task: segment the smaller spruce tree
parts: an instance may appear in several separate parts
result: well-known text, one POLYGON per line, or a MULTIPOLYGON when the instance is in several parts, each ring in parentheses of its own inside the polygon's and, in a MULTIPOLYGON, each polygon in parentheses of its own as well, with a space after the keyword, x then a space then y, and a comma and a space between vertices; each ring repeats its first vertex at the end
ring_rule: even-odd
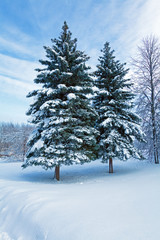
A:
POLYGON ((137 115, 133 113, 133 100, 135 96, 131 91, 131 84, 128 79, 125 78, 127 73, 128 73, 128 69, 125 69, 125 64, 121 64, 120 62, 115 60, 114 51, 110 47, 108 42, 106 42, 103 49, 101 51, 103 55, 99 57, 99 63, 97 66, 97 70, 95 73, 96 79, 95 84, 98 89, 97 94, 94 99, 94 104, 97 111, 99 115, 99 119, 97 123, 97 127, 100 132, 100 137, 99 141, 100 147, 100 157, 101 155, 103 164, 109 160, 109 172, 113 174, 113 164, 112 159, 117 158, 121 160, 126 160, 131 157, 138 158, 142 158, 141 153, 135 148, 134 143, 135 139, 139 141, 143 141, 142 134, 139 125, 140 119, 137 115))

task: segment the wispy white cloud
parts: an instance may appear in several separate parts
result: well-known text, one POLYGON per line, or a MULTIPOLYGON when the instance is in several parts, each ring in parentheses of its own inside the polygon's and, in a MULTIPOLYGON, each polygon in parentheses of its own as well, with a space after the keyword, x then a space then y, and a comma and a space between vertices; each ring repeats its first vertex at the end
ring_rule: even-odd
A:
MULTIPOLYGON (((0 54, 0 101, 5 104, 1 104, 1 113, 3 113, 3 117, 6 116, 6 111, 14 105, 15 112, 13 115, 10 110, 11 118, 14 122, 14 118, 16 118, 16 114, 20 115, 20 111, 23 116, 24 117, 18 118, 21 119, 23 118, 26 119, 24 112, 26 111, 26 107, 23 109, 22 105, 28 102, 29 105, 30 100, 26 100, 26 95, 31 91, 36 88, 37 88, 34 83, 33 81, 36 76, 35 68, 39 67, 39 64, 34 62, 19 59, 7 56, 0 54), (8 107, 6 107, 6 99, 7 97, 7 101, 8 107)), ((2 116, 0 119, 1 119, 2 122, 2 116)))
POLYGON ((26 46, 23 46, 25 45, 19 43, 16 41, 12 41, 6 38, 0 37, 0 42, 1 50, 3 47, 3 51, 8 51, 12 52, 13 55, 14 52, 25 55, 29 56, 28 55, 33 57, 34 55, 33 51, 31 51, 31 49, 26 46))
POLYGON ((128 60, 129 55, 131 55, 137 44, 145 35, 152 33, 159 35, 160 17, 159 13, 160 5, 160 1, 156 0, 126 0, 122 1, 116 0, 111 1, 100 1, 95 3, 92 1, 87 1, 88 7, 91 7, 88 12, 84 10, 85 4, 80 9, 78 4, 77 8, 73 15, 74 20, 71 24, 71 28, 75 36, 79 36, 79 46, 89 52, 92 52, 92 49, 98 48, 102 48, 105 41, 109 41, 111 45, 117 52, 118 56, 124 60, 128 60), (82 14, 80 17, 77 11, 82 10, 82 14))
POLYGON ((6 52, 12 56, 19 56, 20 58, 27 59, 37 59, 43 56, 44 54, 44 52, 42 46, 42 42, 23 32, 18 29, 17 28, 17 27, 11 25, 7 25, 4 33, 2 30, 0 38, 0 51, 4 53, 6 53, 6 52))
POLYGON ((22 80, 15 80, 17 79, 7 77, 0 75, 0 80, 1 84, 0 93, 6 93, 18 99, 24 100, 28 92, 33 90, 35 88, 34 84, 29 83, 21 81, 22 80))
POLYGON ((159 16, 160 2, 157 0, 150 0, 142 1, 136 0, 134 1, 128 1, 128 2, 124 9, 124 13, 123 15, 124 17, 122 22, 123 26, 119 29, 119 33, 117 38, 114 42, 115 45, 119 53, 119 54, 123 59, 126 58, 126 62, 135 53, 137 49, 137 45, 139 45, 142 39, 143 38, 147 35, 154 34, 158 36, 159 36, 160 14, 159 16))
POLYGON ((16 58, 4 55, 5 54, 0 54, 0 71, 1 75, 5 75, 5 76, 21 80, 23 83, 23 81, 32 82, 36 75, 35 69, 40 66, 38 62, 33 62, 16 58))
POLYGON ((37 87, 37 86, 34 85, 33 80, 35 78, 36 74, 37 73, 33 70, 38 67, 38 63, 36 63, 19 59, 18 59, 0 54, 0 106, 1 112, 0 117, 0 121, 2 121, 23 122, 27 120, 25 113, 31 100, 30 99, 26 100, 26 95, 31 91, 37 87))

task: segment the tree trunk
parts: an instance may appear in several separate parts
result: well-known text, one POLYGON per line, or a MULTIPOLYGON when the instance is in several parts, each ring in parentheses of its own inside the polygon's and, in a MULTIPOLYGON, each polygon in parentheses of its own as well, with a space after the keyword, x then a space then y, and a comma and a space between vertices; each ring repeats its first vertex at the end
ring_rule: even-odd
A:
POLYGON ((152 122, 152 126, 153 142, 154 158, 155 164, 159 164, 158 153, 157 138, 157 129, 156 125, 155 112, 155 97, 153 81, 153 72, 151 58, 150 59, 150 69, 151 85, 151 108, 152 122))
POLYGON ((155 121, 155 117, 152 111, 152 127, 153 139, 153 143, 154 157, 155 164, 158 164, 159 163, 158 154, 157 140, 156 127, 155 121))
POLYGON ((23 162, 25 159, 26 151, 27 139, 28 138, 24 137, 23 142, 23 162))
POLYGON ((55 166, 55 177, 58 182, 60 179, 60 166, 58 165, 59 166, 55 166))
POLYGON ((112 158, 109 158, 109 173, 113 173, 113 162, 112 158))

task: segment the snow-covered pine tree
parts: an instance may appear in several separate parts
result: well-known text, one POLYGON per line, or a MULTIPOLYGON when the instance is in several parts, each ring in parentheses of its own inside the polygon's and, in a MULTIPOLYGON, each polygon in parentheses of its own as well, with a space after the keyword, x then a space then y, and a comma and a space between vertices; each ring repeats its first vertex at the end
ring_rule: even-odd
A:
POLYGON ((30 148, 26 156, 26 161, 22 166, 24 168, 30 165, 39 165, 46 169, 55 167, 55 175, 57 180, 59 180, 59 171, 61 164, 70 165, 74 163, 78 163, 82 164, 95 159, 97 152, 97 140, 98 131, 94 128, 98 115, 95 110, 90 104, 90 101, 87 97, 88 94, 92 94, 92 87, 93 81, 88 72, 90 68, 86 66, 86 62, 89 58, 84 52, 77 50, 77 39, 71 39, 71 33, 69 30, 66 22, 65 21, 59 39, 52 39, 53 47, 45 47, 47 60, 40 60, 40 63, 46 67, 42 69, 36 69, 39 73, 34 81, 34 82, 41 85, 43 87, 28 94, 28 97, 34 97, 34 102, 31 106, 27 114, 32 116, 32 122, 35 126, 36 129, 31 136, 28 142, 30 148))
POLYGON ((121 64, 120 62, 115 60, 114 51, 110 47, 108 42, 106 42, 103 49, 101 51, 103 55, 99 57, 99 63, 97 66, 97 70, 95 73, 96 79, 95 84, 99 89, 94 99, 95 107, 99 115, 99 119, 97 125, 101 135, 99 140, 100 148, 100 154, 103 164, 109 160, 109 172, 112 173, 113 171, 113 165, 112 161, 114 158, 118 158, 122 160, 126 160, 132 156, 136 158, 142 158, 142 156, 138 150, 134 146, 134 140, 142 141, 143 139, 141 131, 139 126, 140 120, 138 116, 133 113, 133 102, 134 96, 131 91, 130 87, 132 85, 126 77, 128 69, 125 70, 125 64, 121 64))

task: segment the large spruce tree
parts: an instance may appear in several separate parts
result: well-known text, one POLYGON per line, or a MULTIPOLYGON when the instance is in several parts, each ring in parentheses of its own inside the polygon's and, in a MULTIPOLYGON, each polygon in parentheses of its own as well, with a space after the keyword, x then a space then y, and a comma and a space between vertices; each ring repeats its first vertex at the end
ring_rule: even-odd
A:
POLYGON ((99 115, 99 120, 97 123, 97 127, 99 130, 101 135, 99 140, 100 148, 100 157, 101 155, 103 164, 109 160, 109 172, 112 173, 113 171, 113 167, 112 158, 118 158, 122 160, 126 160, 132 156, 136 158, 140 158, 142 157, 138 150, 134 146, 134 140, 136 139, 142 142, 142 135, 139 126, 140 120, 138 116, 133 113, 133 102, 134 96, 131 91, 131 84, 126 77, 127 72, 128 74, 128 69, 125 69, 125 64, 121 64, 120 62, 115 60, 114 51, 110 47, 108 42, 106 42, 103 49, 101 51, 103 55, 99 57, 99 63, 97 66, 97 70, 95 73, 96 78, 95 83, 99 90, 94 100, 95 107, 99 115))
POLYGON ((34 81, 35 83, 40 84, 41 88, 28 94, 28 97, 33 97, 34 101, 27 114, 32 116, 32 123, 35 124, 35 129, 28 142, 29 150, 26 156, 26 160, 23 166, 24 168, 30 165, 39 165, 46 169, 55 167, 56 180, 59 180, 59 169, 62 164, 66 165, 70 165, 74 163, 78 163, 82 164, 90 161, 96 158, 97 148, 97 140, 98 131, 94 128, 97 117, 98 116, 95 110, 91 106, 88 98, 88 94, 92 94, 92 79, 88 73, 89 67, 86 66, 86 61, 90 58, 83 52, 77 50, 77 39, 71 39, 71 33, 69 30, 66 22, 65 21, 59 39, 52 39, 53 47, 45 47, 47 60, 40 60, 40 63, 45 66, 43 69, 36 69, 39 73, 34 81))

